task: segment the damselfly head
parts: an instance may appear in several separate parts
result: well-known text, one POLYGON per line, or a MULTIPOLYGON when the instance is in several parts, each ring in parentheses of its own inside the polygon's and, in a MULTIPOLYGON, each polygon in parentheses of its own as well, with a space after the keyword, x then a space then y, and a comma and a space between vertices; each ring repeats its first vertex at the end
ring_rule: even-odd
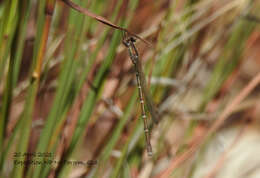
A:
POLYGON ((134 37, 130 36, 129 39, 129 41, 134 42, 132 43, 136 42, 136 39, 134 37))

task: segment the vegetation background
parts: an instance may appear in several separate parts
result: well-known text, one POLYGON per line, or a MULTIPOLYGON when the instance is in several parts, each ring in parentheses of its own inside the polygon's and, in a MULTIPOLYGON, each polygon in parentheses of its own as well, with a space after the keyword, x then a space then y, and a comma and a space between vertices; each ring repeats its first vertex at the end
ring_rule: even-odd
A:
POLYGON ((91 177, 162 177, 199 177, 218 177, 237 178, 260 177, 259 159, 260 143, 259 123, 260 113, 259 76, 260 58, 259 0, 162 0, 158 1, 142 0, 109 0, 105 1, 75 0, 73 2, 93 13, 97 14, 120 26, 128 29, 150 42, 152 47, 138 40, 137 46, 151 93, 160 113, 160 122, 151 129, 151 141, 153 148, 153 157, 147 156, 134 70, 125 48, 122 44, 122 31, 114 29, 76 11, 59 0, 0 0, 0 154, 0 176, 16 178, 91 177))

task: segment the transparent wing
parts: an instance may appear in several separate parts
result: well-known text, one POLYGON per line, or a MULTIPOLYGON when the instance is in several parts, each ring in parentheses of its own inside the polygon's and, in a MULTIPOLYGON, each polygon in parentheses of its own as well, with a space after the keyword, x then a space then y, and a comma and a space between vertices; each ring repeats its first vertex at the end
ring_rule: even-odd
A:
POLYGON ((159 114, 157 109, 155 105, 148 89, 147 88, 145 76, 143 72, 141 63, 138 59, 136 66, 137 66, 137 70, 139 71, 141 83, 142 90, 145 98, 145 102, 148 109, 151 115, 153 122, 157 124, 159 121, 159 114))

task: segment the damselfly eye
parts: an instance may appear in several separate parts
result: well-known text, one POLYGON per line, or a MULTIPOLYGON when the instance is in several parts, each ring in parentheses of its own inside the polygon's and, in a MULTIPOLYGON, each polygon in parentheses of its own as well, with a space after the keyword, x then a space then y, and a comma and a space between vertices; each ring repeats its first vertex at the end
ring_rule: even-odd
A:
POLYGON ((132 42, 136 42, 136 39, 132 37, 131 36, 129 40, 132 42))

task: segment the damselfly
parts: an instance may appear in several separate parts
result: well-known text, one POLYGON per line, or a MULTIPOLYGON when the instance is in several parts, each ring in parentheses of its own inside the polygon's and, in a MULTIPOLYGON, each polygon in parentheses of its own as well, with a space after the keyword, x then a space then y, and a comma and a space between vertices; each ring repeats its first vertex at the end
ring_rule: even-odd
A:
POLYGON ((139 58, 138 52, 134 44, 135 43, 135 39, 131 36, 128 37, 124 32, 123 43, 128 49, 128 52, 131 60, 134 66, 136 75, 137 85, 139 94, 139 98, 141 107, 142 116, 144 125, 144 129, 146 142, 148 155, 152 157, 152 147, 150 141, 149 129, 148 125, 147 116, 145 110, 145 103, 149 111, 152 118, 152 121, 157 124, 158 122, 158 114, 154 104, 152 100, 148 90, 147 90, 145 77, 142 68, 141 62, 139 58))

